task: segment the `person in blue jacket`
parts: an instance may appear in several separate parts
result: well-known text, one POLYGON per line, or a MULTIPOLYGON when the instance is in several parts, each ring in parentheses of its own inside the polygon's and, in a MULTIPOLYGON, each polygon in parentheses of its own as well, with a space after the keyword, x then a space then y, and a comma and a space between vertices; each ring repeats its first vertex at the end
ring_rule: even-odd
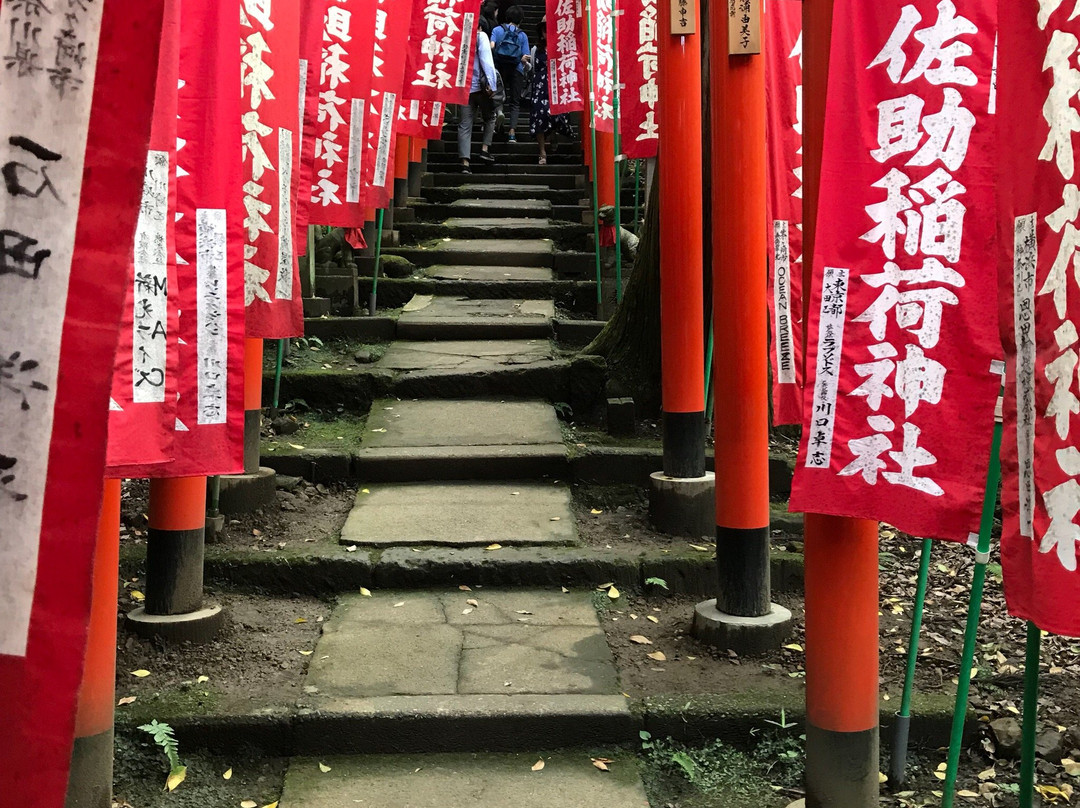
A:
POLYGON ((508 112, 509 124, 508 139, 511 143, 516 142, 516 129, 525 82, 525 67, 530 63, 530 48, 527 35, 520 28, 523 18, 523 13, 520 7, 515 5, 507 9, 504 18, 504 23, 494 29, 492 37, 493 58, 495 66, 502 77, 506 95, 505 106, 508 112))

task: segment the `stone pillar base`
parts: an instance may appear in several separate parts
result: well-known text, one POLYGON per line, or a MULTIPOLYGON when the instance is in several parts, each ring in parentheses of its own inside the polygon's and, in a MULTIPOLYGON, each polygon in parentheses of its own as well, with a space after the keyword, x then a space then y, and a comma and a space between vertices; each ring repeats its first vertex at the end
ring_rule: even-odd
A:
POLYGON ((219 512, 228 515, 248 513, 272 504, 276 498, 276 472, 271 468, 260 467, 257 473, 220 476, 219 512))
POLYGON ((148 615, 142 606, 136 609, 126 615, 126 627, 137 635, 146 639, 156 637, 171 642, 190 642, 194 644, 205 644, 214 640, 224 623, 224 613, 220 605, 212 605, 187 614, 171 615, 148 615))
POLYGON ((703 642, 718 648, 731 650, 740 655, 753 655, 777 649, 790 635, 792 628, 792 615, 790 610, 772 603, 770 613, 760 617, 744 617, 725 614, 717 610, 715 598, 698 604, 695 609, 692 630, 693 636, 703 642))
POLYGON ((710 537, 710 542, 715 534, 715 475, 711 472, 706 472, 705 476, 694 478, 674 478, 666 476, 663 472, 655 472, 650 477, 650 518, 654 527, 663 533, 694 538, 710 537))

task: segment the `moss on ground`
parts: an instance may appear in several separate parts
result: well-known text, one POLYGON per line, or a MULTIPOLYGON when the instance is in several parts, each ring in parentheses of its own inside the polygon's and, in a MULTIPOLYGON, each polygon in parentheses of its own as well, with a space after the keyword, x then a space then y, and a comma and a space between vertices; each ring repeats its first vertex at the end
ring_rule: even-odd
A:
POLYGON ((298 454, 310 450, 332 450, 351 452, 360 446, 367 421, 367 415, 358 416, 346 415, 336 418, 331 418, 317 414, 297 416, 302 425, 300 429, 294 434, 264 438, 261 443, 261 453, 278 456, 298 454))

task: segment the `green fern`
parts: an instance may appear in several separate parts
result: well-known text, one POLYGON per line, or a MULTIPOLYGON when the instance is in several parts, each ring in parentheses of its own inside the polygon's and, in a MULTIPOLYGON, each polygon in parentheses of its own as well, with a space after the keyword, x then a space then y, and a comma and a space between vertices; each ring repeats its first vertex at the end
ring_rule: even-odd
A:
POLYGON ((178 744, 174 730, 169 724, 159 722, 155 719, 150 724, 140 725, 139 729, 151 735, 157 745, 161 747, 169 763, 170 773, 166 783, 166 789, 172 791, 183 781, 186 775, 186 767, 181 764, 179 757, 178 744))

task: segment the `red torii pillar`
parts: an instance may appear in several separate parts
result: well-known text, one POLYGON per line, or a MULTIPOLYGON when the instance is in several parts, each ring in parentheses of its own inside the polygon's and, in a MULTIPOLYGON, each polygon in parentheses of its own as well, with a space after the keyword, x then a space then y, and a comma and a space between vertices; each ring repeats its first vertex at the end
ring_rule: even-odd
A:
MULTIPOLYGON (((878 524, 873 521, 806 513, 804 559, 806 648, 806 808, 870 808, 879 804, 878 569, 878 524)), ((803 0, 804 53, 804 318, 808 316, 813 274, 814 244, 819 196, 833 8, 833 0, 803 0)))

